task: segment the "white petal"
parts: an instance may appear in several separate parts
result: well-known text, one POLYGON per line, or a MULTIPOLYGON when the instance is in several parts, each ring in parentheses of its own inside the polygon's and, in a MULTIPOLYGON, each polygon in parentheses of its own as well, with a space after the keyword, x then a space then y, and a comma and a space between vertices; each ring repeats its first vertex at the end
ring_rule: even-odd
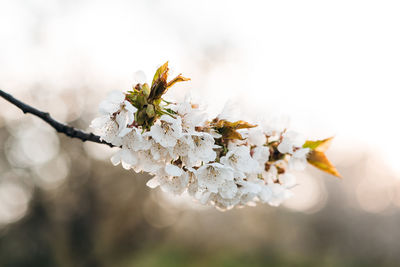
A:
POLYGON ((160 185, 159 181, 157 177, 155 177, 151 179, 145 184, 149 187, 153 189, 160 185))
POLYGON ((128 169, 129 169, 134 165, 137 163, 137 159, 136 155, 135 155, 128 149, 123 149, 121 153, 121 159, 123 168, 128 169))
POLYGON ((181 176, 183 172, 182 169, 176 166, 171 164, 167 164, 165 167, 165 170, 168 175, 175 176, 181 176))
POLYGON ((265 144, 266 142, 266 137, 264 133, 261 128, 262 127, 258 127, 250 129, 249 130, 248 138, 250 142, 250 143, 255 145, 257 146, 261 146, 265 144))
POLYGON ((114 154, 111 158, 111 161, 114 166, 118 165, 121 161, 121 150, 120 150, 114 154))
POLYGON ((109 116, 103 116, 93 119, 90 125, 91 128, 95 128, 99 129, 105 126, 108 121, 110 120, 109 116))
POLYGON ((129 111, 128 116, 127 125, 131 125, 134 121, 134 113, 130 113, 129 111))
POLYGON ((286 188, 290 188, 296 185, 296 177, 294 175, 287 173, 284 174, 279 176, 279 180, 286 188))
POLYGON ((218 133, 217 132, 212 130, 210 133, 210 134, 213 138, 217 139, 222 137, 222 135, 218 133))
POLYGON ((206 192, 204 193, 200 196, 199 201, 202 204, 206 204, 209 200, 212 193, 213 192, 206 192))
POLYGON ((302 148, 297 150, 293 153, 293 157, 300 158, 305 158, 309 152, 310 149, 308 148, 302 148))
POLYGON ((133 128, 129 128, 128 127, 124 128, 120 131, 118 135, 119 137, 123 137, 127 134, 132 131, 133 128))
MULTIPOLYGON (((164 121, 172 124, 176 122, 174 121, 177 120, 168 115, 162 115, 160 118, 161 121, 164 121)), ((178 118, 180 118, 179 116, 178 118)))
POLYGON ((119 127, 119 132, 121 132, 125 127, 126 129, 127 123, 127 116, 126 112, 121 111, 116 117, 116 121, 119 127))
POLYGON ((123 102, 125 98, 125 94, 119 91, 115 90, 116 91, 111 91, 107 96, 107 100, 111 102, 119 104, 123 102))
POLYGON ((133 82, 135 85, 139 83, 142 84, 146 82, 146 76, 144 72, 140 70, 133 73, 133 82))
POLYGON ((99 105, 99 110, 100 114, 105 115, 111 115, 119 110, 119 105, 106 100, 103 100, 99 105))
POLYGON ((263 164, 269 160, 270 152, 268 147, 264 146, 261 146, 254 148, 253 153, 253 158, 262 164, 263 164))
POLYGON ((264 202, 269 202, 272 197, 272 191, 269 187, 265 186, 263 186, 261 192, 259 194, 260 199, 264 202))
POLYGON ((234 198, 238 190, 237 186, 236 185, 233 181, 227 181, 220 187, 219 192, 222 197, 226 199, 230 199, 234 198))
POLYGON ((284 154, 288 153, 292 153, 293 149, 291 144, 287 141, 284 139, 278 146, 277 148, 279 152, 284 154))
POLYGON ((125 105, 125 109, 132 113, 136 113, 137 112, 137 108, 132 105, 129 101, 125 100, 124 103, 125 105))

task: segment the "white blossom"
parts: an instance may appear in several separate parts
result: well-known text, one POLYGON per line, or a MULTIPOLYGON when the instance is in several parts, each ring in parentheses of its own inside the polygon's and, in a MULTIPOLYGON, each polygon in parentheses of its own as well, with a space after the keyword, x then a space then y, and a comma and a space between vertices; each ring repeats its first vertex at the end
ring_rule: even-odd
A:
POLYGON ((131 129, 127 127, 134 122, 134 114, 137 110, 131 103, 125 100, 125 94, 118 91, 114 91, 109 93, 106 100, 102 101, 99 106, 99 111, 103 116, 100 117, 93 120, 90 126, 97 129, 102 139, 117 146, 120 146, 122 141, 120 138, 127 134, 131 129))
POLYGON ((191 135, 186 133, 183 133, 182 135, 177 141, 174 147, 173 147, 169 149, 170 155, 173 159, 176 159, 178 157, 186 157, 193 146, 191 138, 191 135))
POLYGON ((183 175, 177 176, 171 176, 169 177, 163 176, 160 181, 160 185, 161 189, 165 192, 170 193, 177 195, 181 195, 186 189, 188 184, 188 174, 186 173, 181 174, 183 175))
POLYGON ((163 167, 166 164, 161 161, 154 160, 150 150, 146 150, 144 151, 140 151, 137 153, 138 157, 138 162, 133 168, 136 172, 140 172, 142 171, 147 172, 153 174, 163 167))
POLYGON ((288 165, 289 169, 301 171, 302 170, 304 170, 307 164, 307 155, 309 152, 309 148, 302 148, 293 152, 293 153, 290 159, 289 160, 288 165))
POLYGON ((220 159, 220 162, 228 166, 232 167, 232 168, 241 172, 248 173, 254 173, 259 171, 259 166, 257 162, 251 157, 249 147, 245 146, 233 146, 235 147, 231 147, 226 155, 220 159))
POLYGON ((121 106, 125 99, 125 94, 119 91, 111 91, 107 96, 106 100, 102 101, 99 106, 99 112, 103 115, 112 115, 120 110, 121 106))
POLYGON ((189 181, 189 177, 187 173, 183 172, 181 168, 171 164, 167 164, 163 170, 160 170, 156 176, 148 181, 147 184, 149 187, 154 188, 158 186, 165 192, 174 194, 179 195, 183 193, 186 189, 189 181))
POLYGON ((231 209, 240 202, 240 196, 231 198, 225 198, 220 194, 215 194, 211 196, 211 199, 215 206, 216 207, 221 210, 223 211, 231 209))
POLYGON ((301 146, 305 143, 305 139, 299 134, 293 131, 290 131, 285 133, 284 132, 282 141, 278 146, 278 148, 279 152, 284 153, 282 154, 288 153, 292 154, 295 147, 296 148, 303 147, 301 146))
POLYGON ((185 97, 185 101, 181 103, 179 103, 172 108, 181 117, 182 121, 182 128, 185 132, 190 133, 194 133, 195 131, 195 127, 198 126, 202 126, 206 120, 206 115, 203 111, 198 108, 194 108, 192 102, 191 104, 190 99, 189 97, 185 97))
POLYGON ((111 122, 110 116, 106 115, 99 117, 92 120, 90 126, 92 128, 97 129, 101 129, 106 126, 106 125, 110 120, 111 122))
POLYGON ((262 181, 248 181, 242 180, 237 182, 240 186, 240 190, 242 194, 257 194, 261 191, 263 186, 262 181))
POLYGON ((260 171, 264 170, 265 166, 265 163, 268 162, 270 154, 270 152, 269 147, 263 146, 258 146, 253 149, 253 153, 252 158, 258 162, 260 171))
POLYGON ((292 174, 288 173, 284 173, 284 174, 279 175, 279 180, 282 185, 286 188, 291 188, 295 186, 296 184, 296 177, 292 174))
POLYGON ((121 146, 122 144, 122 139, 118 134, 119 128, 117 123, 108 116, 103 116, 98 118, 97 118, 92 121, 90 127, 94 128, 96 134, 100 135, 101 140, 103 140, 116 146, 121 146))
POLYGON ((273 206, 277 206, 279 205, 285 200, 291 197, 292 196, 292 192, 281 185, 276 183, 268 185, 268 186, 271 191, 271 196, 269 200, 268 201, 269 204, 273 206))
POLYGON ((248 130, 248 139, 251 144, 258 146, 263 146, 266 142, 266 137, 264 132, 262 128, 260 127, 256 127, 248 130))
POLYGON ((263 170, 262 175, 265 181, 269 184, 271 184, 278 180, 278 171, 275 165, 271 165, 268 170, 269 171, 264 171, 263 170))
POLYGON ((113 91, 107 95, 107 99, 101 102, 99 106, 99 111, 102 115, 111 117, 112 119, 115 115, 115 120, 118 125, 118 134, 121 138, 130 131, 126 127, 134 122, 134 114, 137 110, 129 101, 125 100, 125 94, 119 91, 113 91))
POLYGON ((139 70, 139 71, 134 72, 132 76, 133 80, 133 84, 144 84, 147 80, 145 73, 143 71, 139 70))
POLYGON ((119 112, 116 116, 115 119, 119 126, 119 136, 122 137, 124 136, 131 131, 132 131, 132 128, 127 126, 129 126, 133 123, 134 119, 134 115, 137 110, 131 103, 125 100, 123 103, 119 112))
POLYGON ((226 106, 221 114, 214 120, 206 121, 205 112, 187 98, 182 103, 172 103, 165 100, 161 105, 147 102, 156 106, 156 112, 149 116, 148 121, 143 122, 141 115, 143 111, 136 108, 144 105, 132 100, 131 95, 113 90, 99 106, 101 116, 91 121, 91 127, 99 134, 101 139, 120 148, 110 159, 114 165, 121 164, 124 169, 148 173, 154 176, 146 184, 152 188, 160 187, 164 192, 179 195, 185 192, 194 200, 224 210, 230 209, 234 207, 253 206, 258 202, 268 203, 273 206, 277 206, 292 195, 291 189, 297 185, 296 178, 290 171, 304 169, 310 149, 302 147, 305 141, 301 135, 293 131, 263 130, 272 128, 268 125, 262 128, 259 126, 247 129, 233 129, 244 138, 229 140, 218 125, 219 119, 226 119, 232 122, 236 121, 232 108, 237 106, 226 106), (279 152, 286 155, 280 157, 271 154, 276 144, 279 152))
POLYGON ((215 143, 214 138, 210 134, 202 132, 198 132, 200 133, 195 133, 190 135, 189 142, 190 149, 188 152, 188 164, 193 166, 200 161, 207 162, 214 161, 216 157, 216 152, 214 151, 215 143))
POLYGON ((124 169, 129 169, 136 164, 137 164, 138 160, 138 158, 136 154, 132 151, 126 148, 122 148, 122 149, 112 156, 111 161, 113 164, 115 166, 121 163, 124 169))
POLYGON ((264 186, 260 187, 260 193, 259 191, 258 196, 262 202, 267 203, 272 199, 273 195, 273 193, 270 187, 268 186, 264 186))
POLYGON ((169 151, 168 149, 164 147, 160 144, 155 142, 154 141, 150 147, 150 150, 154 160, 162 160, 162 159, 166 161, 170 160, 169 151))
POLYGON ((224 182, 219 189, 219 193, 221 196, 222 197, 226 199, 231 199, 235 197, 238 190, 237 184, 234 181, 228 180, 224 182))
POLYGON ((234 177, 232 169, 221 164, 217 163, 211 163, 201 166, 196 172, 196 176, 198 180, 198 186, 207 189, 209 192, 218 193, 219 188, 227 181, 232 181, 234 177))
POLYGON ((177 140, 182 136, 182 132, 181 119, 179 116, 175 119, 167 115, 162 115, 159 122, 153 125, 148 133, 154 140, 160 144, 165 147, 172 147, 176 144, 177 140))
POLYGON ((147 138, 149 137, 144 136, 138 128, 134 127, 133 126, 132 131, 131 131, 123 137, 123 144, 127 146, 130 150, 137 151, 146 150, 150 149, 153 143, 147 138))

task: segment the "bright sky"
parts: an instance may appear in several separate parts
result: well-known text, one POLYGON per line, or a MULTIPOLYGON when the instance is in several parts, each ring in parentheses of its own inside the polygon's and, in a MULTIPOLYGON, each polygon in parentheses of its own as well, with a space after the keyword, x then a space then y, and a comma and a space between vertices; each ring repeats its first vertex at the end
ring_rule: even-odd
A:
POLYGON ((56 90, 63 90, 84 76, 89 84, 102 84, 105 88, 126 90, 131 85, 133 72, 140 69, 151 76, 157 66, 168 59, 175 73, 182 72, 192 78, 192 94, 209 102, 211 111, 217 112, 228 99, 239 102, 244 113, 254 114, 254 118, 284 115, 290 118, 292 128, 315 138, 336 135, 333 149, 362 145, 386 155, 394 168, 400 169, 397 156, 400 146, 397 140, 400 129, 397 117, 400 112, 398 92, 400 85, 400 1, 340 1, 245 1, 154 1, 26 1, 8 0, 0 2, 0 87, 15 92, 35 83, 44 81, 56 90))

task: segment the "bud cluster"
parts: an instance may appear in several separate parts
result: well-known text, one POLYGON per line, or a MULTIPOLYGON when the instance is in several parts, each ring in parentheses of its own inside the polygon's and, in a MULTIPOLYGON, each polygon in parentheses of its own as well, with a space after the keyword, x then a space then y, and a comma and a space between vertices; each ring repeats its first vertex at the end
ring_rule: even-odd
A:
POLYGON ((102 139, 121 148, 111 159, 114 165, 121 164, 124 169, 145 172, 155 176, 146 183, 151 188, 160 187, 163 191, 178 195, 185 192, 198 202, 214 206, 223 210, 230 209, 236 206, 255 205, 256 201, 276 206, 292 195, 291 189, 296 185, 296 179, 289 171, 294 170, 301 170, 305 168, 310 148, 303 147, 306 141, 297 133, 290 131, 265 131, 261 127, 242 121, 231 122, 217 117, 209 122, 204 111, 188 99, 180 103, 167 102, 162 97, 166 90, 176 82, 189 80, 180 75, 167 83, 168 67, 167 63, 158 69, 151 86, 145 83, 134 85, 133 90, 125 93, 115 91, 110 93, 107 99, 100 104, 101 117, 94 119, 91 126, 96 129, 102 139))

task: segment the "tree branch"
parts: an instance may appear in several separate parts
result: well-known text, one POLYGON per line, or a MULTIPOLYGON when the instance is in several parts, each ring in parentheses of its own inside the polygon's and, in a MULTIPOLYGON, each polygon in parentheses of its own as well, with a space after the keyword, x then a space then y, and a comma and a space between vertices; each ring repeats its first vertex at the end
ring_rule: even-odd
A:
POLYGON ((62 133, 72 138, 76 138, 82 140, 83 142, 88 141, 107 145, 111 147, 115 147, 112 144, 100 139, 100 137, 92 133, 86 133, 73 127, 63 124, 53 119, 48 112, 44 112, 22 102, 11 95, 7 93, 0 89, 0 96, 2 97, 22 110, 23 113, 30 113, 40 118, 46 122, 56 130, 57 132, 62 133))

